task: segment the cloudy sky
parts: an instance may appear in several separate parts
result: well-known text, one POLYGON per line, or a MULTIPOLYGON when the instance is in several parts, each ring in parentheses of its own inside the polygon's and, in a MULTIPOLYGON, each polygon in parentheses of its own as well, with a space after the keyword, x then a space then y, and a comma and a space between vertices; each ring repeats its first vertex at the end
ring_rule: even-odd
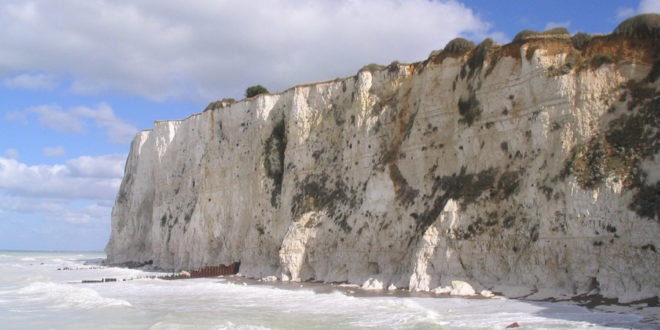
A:
POLYGON ((489 36, 499 43, 509 42, 521 29, 541 30, 558 26, 567 27, 571 32, 610 33, 622 19, 644 12, 660 12, 660 0, 509 1, 373 0, 292 0, 236 1, 204 0, 180 1, 164 0, 126 1, 91 0, 29 1, 2 0, 0 4, 0 180, 0 249, 49 250, 102 250, 109 238, 111 209, 123 174, 123 168, 131 139, 138 130, 151 128, 154 120, 178 119, 203 110, 209 102, 226 97, 241 99, 246 87, 260 83, 276 93, 296 84, 354 75, 364 64, 420 61, 459 35, 477 42, 489 36))

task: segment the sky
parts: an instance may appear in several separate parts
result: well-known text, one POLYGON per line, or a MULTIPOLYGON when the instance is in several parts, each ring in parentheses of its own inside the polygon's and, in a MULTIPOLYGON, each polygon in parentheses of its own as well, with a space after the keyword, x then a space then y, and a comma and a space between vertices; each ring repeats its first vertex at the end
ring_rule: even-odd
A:
POLYGON ((261 1, 175 0, 115 1, 97 0, 61 1, 2 0, 0 6, 0 250, 55 250, 102 251, 109 239, 111 210, 122 178, 125 161, 134 133, 151 128, 155 120, 180 119, 203 110, 208 103, 226 97, 242 99, 246 88, 260 83, 274 93, 298 84, 351 76, 367 63, 415 62, 426 59, 432 50, 441 49, 453 38, 464 37, 477 43, 488 37, 500 43, 508 43, 522 29, 542 30, 563 25, 571 32, 610 33, 623 19, 642 13, 660 13, 660 0, 588 0, 516 1, 466 0, 462 1, 420 0, 267 0, 261 1))

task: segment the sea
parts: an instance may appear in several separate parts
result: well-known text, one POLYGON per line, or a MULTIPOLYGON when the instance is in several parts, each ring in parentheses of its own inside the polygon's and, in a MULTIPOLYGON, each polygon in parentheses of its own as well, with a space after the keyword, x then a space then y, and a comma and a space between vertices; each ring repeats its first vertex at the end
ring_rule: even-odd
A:
POLYGON ((390 293, 372 293, 345 286, 308 283, 268 283, 248 280, 235 276, 179 280, 165 280, 152 277, 165 274, 132 269, 102 266, 105 254, 82 252, 30 252, 0 251, 0 329, 364 329, 502 329, 516 322, 523 329, 568 329, 657 328, 657 324, 644 323, 639 315, 600 312, 569 304, 525 301, 510 299, 474 299, 390 293), (117 282, 82 282, 113 278, 117 282))

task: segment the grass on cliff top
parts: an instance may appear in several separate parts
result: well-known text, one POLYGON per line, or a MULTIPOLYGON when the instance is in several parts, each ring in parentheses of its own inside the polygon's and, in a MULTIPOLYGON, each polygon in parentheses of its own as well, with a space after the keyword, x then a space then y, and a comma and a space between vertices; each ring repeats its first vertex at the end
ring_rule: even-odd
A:
POLYGON ((641 15, 635 16, 624 21, 614 30, 614 35, 622 35, 628 37, 649 37, 655 39, 660 39, 660 14, 643 14, 641 15))
POLYGON ((444 52, 453 53, 461 53, 459 54, 465 53, 475 48, 476 46, 474 43, 466 39, 462 38, 456 38, 447 43, 447 44, 443 50, 444 52))
POLYGON ((358 72, 367 71, 372 72, 381 71, 385 69, 386 68, 385 66, 374 63, 372 63, 362 67, 358 72))
POLYGON ((209 103, 209 104, 205 109, 204 111, 208 111, 216 108, 220 108, 228 106, 236 102, 235 99, 231 98, 223 98, 222 100, 209 103))
POLYGON ((550 37, 557 36, 555 37, 566 36, 570 36, 570 34, 566 28, 562 27, 558 27, 541 32, 530 30, 524 30, 520 32, 514 37, 513 42, 522 42, 530 39, 539 38, 550 37))

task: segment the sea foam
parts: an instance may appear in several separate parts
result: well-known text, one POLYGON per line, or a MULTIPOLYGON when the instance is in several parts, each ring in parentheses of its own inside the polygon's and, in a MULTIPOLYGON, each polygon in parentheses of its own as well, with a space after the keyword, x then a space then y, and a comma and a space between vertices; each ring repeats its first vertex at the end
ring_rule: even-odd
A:
POLYGON ((55 308, 69 308, 71 307, 83 309, 91 309, 115 306, 132 306, 129 302, 119 299, 102 297, 99 293, 90 288, 83 287, 79 285, 62 284, 50 282, 35 282, 16 291, 17 295, 26 300, 42 302, 46 303, 55 308))

